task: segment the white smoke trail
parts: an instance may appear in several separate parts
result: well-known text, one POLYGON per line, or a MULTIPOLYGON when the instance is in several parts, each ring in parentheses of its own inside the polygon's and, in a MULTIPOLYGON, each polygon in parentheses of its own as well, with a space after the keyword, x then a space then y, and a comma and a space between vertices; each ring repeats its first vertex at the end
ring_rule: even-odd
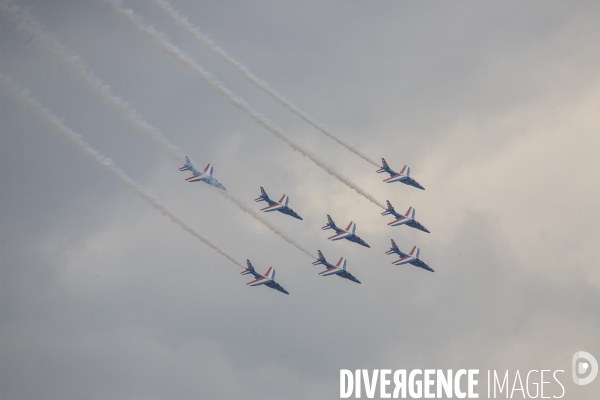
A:
MULTIPOLYGON (((93 91, 101 95, 104 100, 115 108, 130 123, 161 149, 178 161, 182 161, 185 157, 178 148, 169 142, 159 130, 148 123, 124 101, 112 93, 109 87, 102 82, 92 70, 47 31, 43 27, 28 11, 6 1, 2 1, 0 5, 0 10, 6 12, 18 22, 19 28, 25 30, 28 35, 33 35, 43 47, 49 50, 75 69, 78 75, 83 78, 84 82, 90 86, 93 91)), ((218 191, 242 210, 260 222, 283 239, 311 257, 312 255, 277 229, 264 220, 252 210, 245 206, 229 192, 218 191)))
POLYGON ((179 148, 173 145, 163 136, 159 130, 148 123, 126 102, 114 94, 109 86, 103 83, 100 79, 79 57, 75 55, 48 32, 44 28, 27 10, 7 1, 1 1, 0 6, 0 11, 5 12, 17 22, 18 28, 23 30, 33 37, 36 42, 53 53, 73 68, 78 76, 86 83, 91 90, 99 94, 101 98, 120 114, 139 132, 148 138, 164 152, 179 162, 184 162, 184 155, 179 148))
POLYGON ((242 210, 263 224, 269 229, 276 234, 293 246, 307 255, 312 258, 317 258, 308 251, 291 239, 277 229, 268 222, 262 219, 262 217, 253 210, 247 207, 238 199, 231 193, 226 191, 218 190, 218 193, 225 197, 232 202, 242 210))
POLYGON ((345 177, 328 165, 294 143, 285 135, 281 129, 277 127, 268 119, 256 111, 242 98, 238 97, 201 66, 195 62, 186 54, 168 41, 154 28, 145 24, 132 10, 122 8, 120 0, 105 0, 111 4, 115 12, 129 21, 138 30, 151 38, 162 50, 171 55, 179 62, 183 65, 190 68, 205 82, 214 88, 231 103, 238 108, 245 112, 256 122, 280 139, 289 145, 295 150, 312 161, 318 166, 331 175, 373 203, 385 210, 385 206, 379 202, 372 196, 362 189, 349 179, 345 177))
POLYGON ((25 90, 21 89, 12 79, 0 72, 0 83, 4 84, 9 90, 14 95, 45 119, 52 125, 56 132, 64 136, 73 144, 82 151, 90 158, 106 170, 115 176, 144 200, 189 233, 236 265, 243 269, 246 267, 239 261, 188 225, 179 218, 153 196, 137 183, 127 176, 121 169, 114 165, 112 160, 103 156, 95 150, 79 135, 64 125, 60 119, 53 114, 41 104, 25 90))
POLYGON ((248 68, 235 59, 226 52, 211 39, 205 35, 185 17, 181 13, 174 9, 172 5, 165 0, 152 0, 159 8, 166 12, 175 23, 190 34, 212 52, 229 64, 257 87, 265 92, 290 111, 339 144, 351 152, 377 167, 380 167, 377 163, 357 149, 347 144, 321 124, 312 118, 276 91, 266 82, 260 79, 248 70, 248 68))

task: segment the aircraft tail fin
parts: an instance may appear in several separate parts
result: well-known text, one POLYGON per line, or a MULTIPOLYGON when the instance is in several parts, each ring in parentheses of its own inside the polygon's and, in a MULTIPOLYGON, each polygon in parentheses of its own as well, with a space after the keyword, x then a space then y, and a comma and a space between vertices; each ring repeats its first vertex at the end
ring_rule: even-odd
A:
POLYGON ((311 264, 315 265, 324 264, 325 258, 320 250, 318 250, 318 259, 311 264))
POLYGON ((389 167, 387 163, 383 157, 382 160, 382 168, 381 168, 375 172, 379 173, 386 172, 389 168, 389 167))
POLYGON ((250 261, 248 259, 247 261, 247 268, 243 271, 240 273, 243 275, 251 274, 254 270, 254 269, 250 261))
POLYGON ((193 169, 192 164, 188 156, 185 156, 185 159, 186 161, 183 167, 179 168, 180 171, 187 171, 193 169))
POLYGON ((327 215, 328 223, 324 226, 322 228, 323 230, 332 229, 334 228, 332 227, 336 225, 332 219, 329 214, 327 215))
POLYGON ((256 197, 255 202, 266 201, 266 200, 268 197, 268 196, 266 192, 262 186, 260 188, 261 194, 257 199, 256 197))
POLYGON ((393 211, 395 211, 394 208, 389 201, 390 200, 386 200, 387 205, 387 209, 383 212, 382 211, 381 215, 388 215, 392 214, 393 211))
POLYGON ((392 254, 396 252, 397 252, 398 248, 394 240, 392 238, 391 241, 391 248, 384 254, 392 254))

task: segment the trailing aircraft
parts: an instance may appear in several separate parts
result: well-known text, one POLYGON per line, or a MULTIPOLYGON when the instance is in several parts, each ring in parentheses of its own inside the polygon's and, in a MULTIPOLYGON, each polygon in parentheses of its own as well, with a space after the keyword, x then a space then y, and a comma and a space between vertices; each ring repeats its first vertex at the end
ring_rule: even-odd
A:
POLYGON ((337 275, 341 277, 352 281, 360 284, 361 282, 349 272, 346 270, 346 266, 347 260, 342 256, 336 265, 330 264, 323 255, 319 249, 318 252, 318 260, 312 263, 314 265, 324 264, 327 269, 319 273, 319 275, 324 276, 337 275))
POLYGON ((193 175, 185 180, 189 182, 193 182, 202 181, 223 190, 227 190, 217 179, 213 177, 213 166, 209 163, 202 172, 199 171, 194 168, 188 156, 185 156, 186 162, 184 166, 178 169, 181 171, 191 171, 193 175))
POLYGON ((420 230, 427 233, 431 232, 420 223, 414 219, 415 217, 415 210, 413 207, 409 207, 408 211, 403 215, 396 212, 394 208, 389 201, 386 200, 387 204, 387 209, 380 215, 395 215, 396 219, 387 225, 393 226, 406 225, 413 228, 420 230))
POLYGON ((368 244, 358 236, 355 234, 356 228, 356 224, 351 221, 345 230, 337 227, 335 223, 329 215, 327 215, 328 223, 321 230, 333 229, 336 233, 335 235, 328 238, 330 240, 335 241, 343 239, 359 244, 366 247, 371 248, 368 244))
POLYGON ((401 258, 391 263, 395 265, 400 265, 408 263, 417 267, 427 270, 431 272, 436 272, 425 263, 419 259, 420 250, 417 246, 413 246, 412 250, 407 254, 403 252, 398 248, 393 239, 391 241, 391 246, 390 250, 386 251, 386 255, 397 253, 401 258))
POLYGON ((260 197, 254 200, 256 202, 265 201, 270 205, 260 210, 266 212, 278 211, 282 213, 293 217, 302 220, 304 219, 300 216, 292 209, 288 205, 289 201, 289 197, 284 194, 279 201, 274 201, 270 199, 263 187, 260 187, 261 193, 260 197))
POLYGON ((278 283, 274 280, 275 276, 275 271, 271 266, 264 275, 257 273, 249 260, 247 260, 247 268, 240 273, 243 275, 252 274, 256 279, 246 284, 250 286, 255 286, 264 285, 268 287, 289 295, 289 292, 286 290, 278 283))
POLYGON ((391 176, 382 182, 388 183, 399 182, 424 190, 426 189, 416 181, 410 177, 410 167, 404 166, 399 173, 396 172, 390 168, 384 158, 382 158, 382 168, 381 168, 375 172, 380 173, 387 172, 391 176))

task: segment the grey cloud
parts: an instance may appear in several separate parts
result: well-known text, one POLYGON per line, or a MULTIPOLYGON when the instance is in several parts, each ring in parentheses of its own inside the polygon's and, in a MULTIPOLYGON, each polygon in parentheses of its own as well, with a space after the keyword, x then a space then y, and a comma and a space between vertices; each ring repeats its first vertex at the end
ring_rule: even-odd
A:
MULTIPOLYGON (((101 2, 57 1, 22 1, 49 30, 83 59, 120 96, 199 164, 213 162, 218 179, 251 206, 261 184, 274 196, 286 193, 305 222, 270 214, 272 223, 311 250, 322 249, 329 258, 347 256, 349 269, 364 283, 359 286, 336 277, 322 278, 309 259, 229 205, 203 185, 186 185, 175 164, 137 134, 72 75, 72 71, 28 40, 3 13, 0 17, 0 69, 19 81, 71 127, 197 229, 242 260, 249 257, 261 271, 273 265, 289 297, 264 288, 248 288, 238 270, 150 208, 82 156, 4 91, 0 92, 1 283, 0 298, 1 396, 8 398, 261 398, 337 398, 340 368, 397 368, 563 369, 567 393, 581 399, 592 399, 598 382, 582 389, 570 383, 570 356, 579 349, 599 355, 598 281, 592 243, 599 235, 585 216, 597 216, 597 205, 578 199, 571 224, 547 224, 537 209, 563 211, 568 195, 553 195, 552 181, 539 180, 527 190, 526 179, 486 183, 499 172, 492 160, 526 166, 519 151, 531 151, 536 164, 556 156, 567 173, 587 179, 571 181, 573 196, 593 198, 599 194, 591 172, 576 169, 598 164, 579 142, 560 152, 557 128, 545 139, 541 120, 550 116, 593 148, 595 98, 588 93, 598 83, 598 6, 593 2, 455 3, 450 4, 335 2, 216 2, 173 1, 173 5, 237 59, 312 116, 374 158, 385 156, 394 166, 409 163, 427 190, 417 193, 402 185, 384 185, 372 167, 336 146, 267 98, 178 30, 146 1, 125 2, 294 138, 384 200, 388 197, 398 209, 414 205, 431 234, 388 228, 378 209, 306 162, 158 50, 101 2), (329 243, 321 229, 328 211, 342 224, 353 218, 372 250, 349 243, 329 243), (392 237, 404 248, 417 244, 435 273, 391 265, 392 257, 383 255, 392 237), (506 204, 521 206, 527 221, 524 225, 503 221, 506 204), (457 184, 466 193, 457 193, 443 179, 457 184), (516 247, 513 236, 525 241, 516 247)), ((532 165, 523 175, 538 180, 540 166, 532 165)))

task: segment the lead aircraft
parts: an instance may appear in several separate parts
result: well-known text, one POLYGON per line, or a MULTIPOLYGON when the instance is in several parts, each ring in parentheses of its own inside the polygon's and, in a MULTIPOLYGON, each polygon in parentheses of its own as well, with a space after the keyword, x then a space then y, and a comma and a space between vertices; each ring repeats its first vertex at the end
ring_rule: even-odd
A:
POLYGON ((359 284, 361 284, 361 282, 349 272, 346 270, 346 266, 347 260, 342 256, 336 265, 330 264, 323 255, 319 249, 318 252, 318 260, 312 263, 314 265, 324 264, 327 269, 319 273, 319 275, 324 276, 337 275, 343 278, 350 280, 359 284))
POLYGON ((255 202, 265 201, 270 205, 260 210, 266 212, 278 211, 282 213, 293 217, 302 220, 304 219, 300 216, 292 209, 288 205, 289 201, 289 197, 284 194, 279 201, 276 202, 269 198, 265 190, 260 186, 261 193, 260 197, 256 198, 255 202))
POLYGON ((406 225, 413 228, 423 231, 424 232, 429 233, 431 232, 420 223, 414 219, 415 217, 415 210, 413 207, 409 207, 408 211, 403 215, 396 212, 394 208, 388 200, 386 200, 387 208, 381 215, 395 215, 396 219, 387 225, 392 226, 406 225))
POLYGON ((399 182, 424 190, 426 189, 422 186, 415 180, 410 177, 410 167, 405 166, 401 169, 399 173, 396 172, 390 168, 384 158, 382 158, 382 168, 381 168, 375 172, 380 173, 387 172, 391 176, 382 182, 388 183, 399 182))
POLYGON ((275 276, 275 271, 271 266, 264 275, 257 273, 249 260, 247 260, 247 268, 240 273, 243 275, 252 274, 256 279, 246 284, 250 286, 255 286, 264 285, 268 287, 289 295, 289 292, 286 290, 278 283, 274 280, 275 276))
POLYGON ((391 246, 390 250, 386 251, 386 255, 397 253, 401 258, 391 263, 395 265, 410 264, 416 266, 431 272, 436 272, 425 263, 419 259, 420 250, 417 246, 413 246, 412 250, 407 254, 403 252, 398 248, 393 239, 391 241, 391 246))
POLYGON ((344 239, 361 245, 370 248, 368 244, 358 236, 355 234, 356 228, 356 224, 351 221, 345 230, 337 227, 335 223, 329 215, 327 215, 328 223, 321 229, 323 230, 332 229, 336 231, 336 235, 330 237, 327 239, 334 241, 344 239))
POLYGON ((202 181, 223 190, 227 190, 217 179, 213 177, 213 166, 209 163, 202 172, 199 171, 194 168, 188 156, 185 156, 186 161, 184 166, 178 169, 181 171, 192 171, 193 176, 185 180, 189 182, 193 182, 202 181))

